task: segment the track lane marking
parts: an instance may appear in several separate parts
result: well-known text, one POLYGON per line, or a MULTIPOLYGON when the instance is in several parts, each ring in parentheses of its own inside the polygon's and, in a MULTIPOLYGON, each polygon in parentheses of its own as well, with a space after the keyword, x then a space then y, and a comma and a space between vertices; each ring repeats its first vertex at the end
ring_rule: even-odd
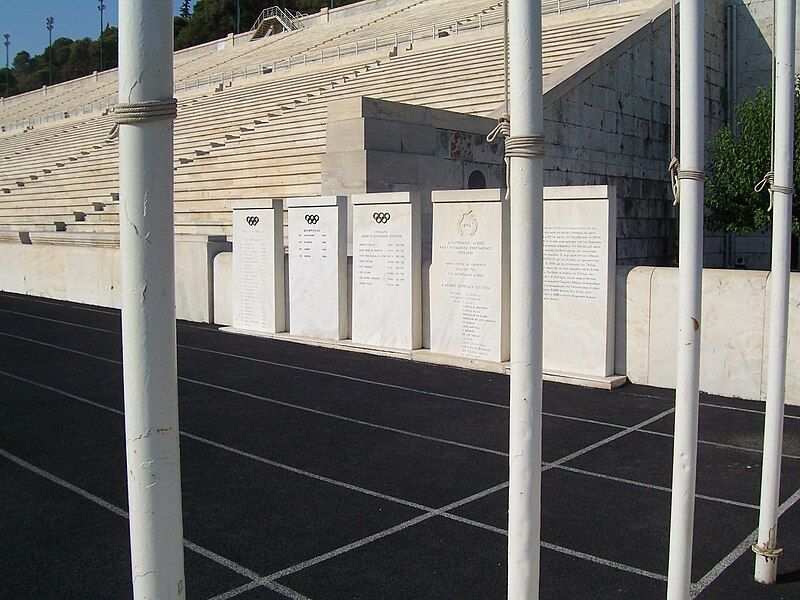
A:
MULTIPOLYGON (((122 518, 129 519, 128 512, 105 500, 57 476, 26 461, 7 451, 0 449, 0 456, 17 465, 94 503, 122 518)), ((183 545, 188 549, 223 566, 252 581, 257 581, 263 579, 257 573, 233 561, 184 538, 183 545)), ((279 584, 270 585, 274 582, 265 582, 260 584, 294 600, 311 600, 285 586, 279 584)))
MULTIPOLYGON (((273 404, 338 420, 398 434, 470 450, 505 457, 509 456, 506 452, 419 433, 370 422, 287 402, 248 392, 186 377, 178 376, 178 380, 273 404)), ((70 348, 11 334, 0 332, 0 336, 8 337, 79 355, 96 359, 116 365, 122 365, 121 361, 92 354, 70 348)))
MULTIPOLYGON (((440 516, 501 535, 507 535, 507 530, 455 514, 447 512, 466 503, 461 502, 445 511, 371 490, 281 463, 180 430, 179 435, 278 468, 300 475, 312 478, 322 482, 341 487, 420 510, 427 514, 434 513, 440 516)), ((664 576, 604 558, 585 553, 547 542, 542 542, 542 546, 561 553, 625 571, 661 580, 664 576)), ((0 370, 1 375, 53 392, 117 415, 124 416, 124 412, 74 394, 0 370)), ((557 468, 577 472, 585 475, 607 479, 611 477, 582 470, 545 463, 542 469, 557 468)), ((489 489, 494 490, 479 497, 483 497, 507 487, 507 481, 489 489)), ((650 484, 643 484, 621 480, 622 482, 651 488, 650 484)), ((735 502, 709 497, 705 499, 728 503, 735 502)), ((253 586, 246 589, 237 589, 236 595, 258 586, 253 586)), ((219 599, 234 597, 222 594, 219 599)))
MULTIPOLYGON (((424 511, 434 510, 432 507, 328 477, 250 453, 183 430, 179 430, 180 435, 237 455, 297 474, 354 491, 424 511)), ((560 464, 543 462, 543 472, 552 468, 592 477, 670 493, 671 489, 667 487, 614 476, 560 464)), ((124 417, 124 411, 108 406, 51 386, 22 377, 0 369, 0 375, 34 386, 124 417)), ((708 495, 698 494, 698 498, 745 508, 758 509, 757 505, 708 495)), ((469 524, 506 534, 505 530, 498 529, 493 526, 454 515, 444 515, 469 524)))
MULTIPOLYGON (((749 535, 727 555, 720 561, 699 580, 691 585, 690 598, 694 599, 706 589, 728 568, 737 560, 750 549, 753 544, 757 541, 759 529, 757 528, 749 535)), ((800 500, 800 489, 798 489, 778 507, 778 517, 780 517, 800 500)))
MULTIPOLYGON (((335 373, 269 361, 262 359, 180 344, 176 347, 210 353, 223 355, 244 360, 301 370, 367 383, 379 386, 405 390, 416 393, 481 404, 488 404, 494 407, 506 409, 509 407, 491 403, 455 396, 440 394, 423 390, 352 377, 335 373)), ((6 309, 0 309, 0 311, 28 317, 115 335, 119 335, 118 331, 111 330, 23 313, 6 309)), ((628 426, 603 421, 588 419, 555 413, 543 412, 543 416, 599 425, 627 431, 628 426)), ((760 449, 751 448, 704 440, 697 440, 701 444, 757 453, 761 453, 760 449)), ((675 437, 671 434, 645 429, 640 429, 642 433, 664 437, 675 437)), ((44 343, 32 339, 0 333, 0 335, 5 335, 37 343, 44 343)), ((783 454, 783 458, 800 459, 800 455, 783 454)), ((104 360, 108 360, 98 355, 81 354, 104 360)), ((757 411, 752 411, 745 409, 731 408, 731 410, 740 410, 762 414, 757 411)), ((192 381, 201 385, 210 385, 204 382, 192 381)), ((78 351, 67 348, 62 348, 69 351, 81 353, 78 351)), ((232 393, 239 393, 248 394, 247 392, 232 391, 232 393)), ((789 418, 800 418, 789 415, 784 415, 789 418)), ((717 405, 712 405, 717 408, 727 408, 717 405)), ((487 448, 488 452, 498 452, 487 448)), ((642 395, 626 393, 626 395, 642 395)))

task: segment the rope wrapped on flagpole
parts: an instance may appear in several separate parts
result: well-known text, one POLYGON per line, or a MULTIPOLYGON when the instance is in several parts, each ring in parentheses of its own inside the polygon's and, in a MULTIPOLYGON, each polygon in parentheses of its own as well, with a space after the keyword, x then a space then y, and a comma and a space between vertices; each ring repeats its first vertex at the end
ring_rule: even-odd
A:
POLYGON ((511 130, 509 80, 509 65, 508 46, 509 42, 508 25, 508 0, 503 2, 504 16, 504 78, 505 112, 498 118, 498 122, 494 129, 486 136, 487 142, 493 143, 501 136, 505 138, 504 151, 504 157, 506 168, 506 199, 510 198, 511 185, 510 180, 510 158, 533 158, 546 155, 546 145, 544 136, 540 135, 532 136, 511 136, 511 130))
POLYGON ((173 98, 170 99, 118 104, 113 111, 116 125, 133 125, 166 119, 170 119, 174 120, 177 116, 177 99, 173 98))

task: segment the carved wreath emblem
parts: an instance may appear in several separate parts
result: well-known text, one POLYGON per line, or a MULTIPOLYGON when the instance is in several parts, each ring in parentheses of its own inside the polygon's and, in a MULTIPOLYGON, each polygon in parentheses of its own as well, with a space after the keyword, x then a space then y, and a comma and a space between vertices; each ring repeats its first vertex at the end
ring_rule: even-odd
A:
POLYGON ((313 225, 318 223, 320 218, 319 215, 315 214, 306 214, 305 217, 306 222, 310 225, 313 225))
POLYGON ((391 217, 390 213, 386 212, 377 212, 373 214, 373 218, 377 224, 384 224, 389 221, 391 217))
POLYGON ((246 219, 247 224, 251 226, 256 226, 260 220, 258 216, 247 216, 246 219))
POLYGON ((472 237, 477 233, 478 227, 478 219, 474 214, 473 210, 470 210, 462 214, 456 225, 456 229, 461 237, 472 237))

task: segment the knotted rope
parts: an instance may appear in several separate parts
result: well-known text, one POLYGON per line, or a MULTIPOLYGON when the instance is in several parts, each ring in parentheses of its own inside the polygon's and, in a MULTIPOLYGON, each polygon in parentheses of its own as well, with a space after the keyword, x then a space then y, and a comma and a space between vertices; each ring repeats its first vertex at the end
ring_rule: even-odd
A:
POLYGON ((488 134, 486 139, 490 143, 494 142, 499 135, 505 137, 504 157, 506 168, 506 199, 510 199, 511 181, 511 158, 533 158, 545 155, 546 146, 544 136, 540 135, 512 136, 510 132, 510 117, 506 112, 498 119, 498 123, 492 131, 488 134))
POLYGON ((545 155, 545 141, 543 135, 533 135, 511 136, 511 130, 509 80, 509 34, 508 11, 508 0, 504 0, 503 4, 504 42, 504 82, 505 112, 499 117, 497 125, 487 136, 487 142, 492 143, 500 136, 505 137, 504 156, 506 168, 506 199, 510 199, 511 181, 511 158, 533 158, 545 155))
POLYGON ((528 136, 511 136, 506 138, 505 147, 505 154, 506 158, 532 158, 545 156, 545 141, 543 135, 532 135, 528 136))
POLYGON ((673 194, 675 199, 673 204, 676 205, 680 203, 680 179, 686 179, 704 182, 706 178, 706 172, 701 170, 681 169, 680 164, 677 158, 673 158, 670 163, 668 169, 670 176, 671 183, 673 194))
POLYGON ((177 100, 174 98, 164 100, 157 100, 131 103, 117 104, 114 111, 116 125, 133 125, 167 119, 175 119, 177 116, 177 100))
POLYGON ((774 171, 768 171, 760 181, 754 186, 754 191, 758 193, 764 190, 769 183, 769 189, 770 195, 768 212, 773 210, 773 197, 775 192, 793 196, 795 190, 791 187, 778 185, 774 183, 774 171))
POLYGON ((498 118, 498 123, 492 131, 488 134, 486 139, 490 143, 494 142, 499 135, 501 135, 505 138, 511 138, 510 127, 510 115, 506 112, 498 118))
MULTIPOLYGON (((754 187, 754 192, 761 193, 769 183, 769 201, 768 212, 773 211, 774 193, 781 193, 787 195, 794 195, 794 188, 786 186, 776 185, 774 181, 774 171, 770 169, 764 176, 754 187)), ((771 127, 771 162, 774 169, 775 159, 775 116, 776 94, 775 78, 776 64, 774 55, 773 54, 772 67, 772 104, 771 127)), ((775 48, 775 31, 773 27, 772 40, 775 48)), ((773 4, 773 23, 775 18, 775 8, 773 4)), ((754 552, 762 554, 756 550, 753 546, 754 552)))

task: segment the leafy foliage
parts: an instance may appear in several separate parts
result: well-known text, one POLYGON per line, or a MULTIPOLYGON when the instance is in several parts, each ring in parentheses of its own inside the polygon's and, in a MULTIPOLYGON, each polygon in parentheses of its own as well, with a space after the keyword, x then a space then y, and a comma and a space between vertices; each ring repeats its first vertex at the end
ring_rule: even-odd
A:
POLYGON ((179 16, 185 19, 189 19, 191 16, 191 0, 182 0, 179 10, 179 16))
MULTIPOLYGON (((713 137, 709 146, 711 161, 706 191, 706 225, 710 230, 746 233, 761 230, 771 223, 768 188, 759 193, 754 191, 754 187, 771 168, 772 97, 770 88, 760 88, 754 97, 744 99, 735 109, 737 130, 735 134, 729 126, 722 127, 713 137)), ((795 88, 795 101, 794 190, 800 188, 800 84, 795 88)), ((793 210, 792 228, 795 235, 800 234, 800 203, 795 192, 793 210)))
MULTIPOLYGON (((84 38, 75 40, 65 37, 54 39, 52 47, 53 84, 91 74, 99 68, 100 41, 84 38)), ((49 79, 48 72, 51 48, 45 48, 41 54, 34 56, 25 51, 19 52, 14 58, 11 66, 10 95, 16 94, 36 89, 48 84, 49 79)), ((117 67, 118 29, 113 27, 107 27, 103 32, 102 38, 105 69, 117 67)), ((5 96, 5 67, 0 78, 0 88, 5 96)))
MULTIPOLYGON (((179 15, 174 17, 175 48, 180 49, 222 38, 236 30, 236 0, 196 0, 192 11, 190 0, 184 0, 179 9, 179 15)), ((53 41, 52 50, 53 72, 53 84, 88 75, 98 69, 100 44, 98 39, 85 38, 74 40, 63 36, 53 41)), ((6 68, 0 68, 0 95, 15 95, 40 88, 48 83, 49 48, 45 48, 41 54, 34 56, 25 51, 20 52, 14 57, 9 79, 10 89, 6 94, 6 68)), ((275 5, 294 11, 310 13, 330 5, 330 0, 240 0, 242 31, 249 30, 263 9, 275 5)), ((114 27, 106 27, 102 34, 104 68, 110 69, 118 66, 118 30, 114 27)), ((350 4, 357 0, 334 0, 335 7, 350 4)))
MULTIPOLYGON (((197 0, 194 5, 193 14, 175 36, 175 49, 182 49, 224 37, 229 33, 236 31, 237 0, 197 0)), ((294 12, 312 13, 330 5, 329 0, 240 0, 241 20, 241 31, 248 31, 265 7, 277 6, 294 12)), ((334 5, 338 7, 354 2, 358 0, 335 0, 334 5)))

